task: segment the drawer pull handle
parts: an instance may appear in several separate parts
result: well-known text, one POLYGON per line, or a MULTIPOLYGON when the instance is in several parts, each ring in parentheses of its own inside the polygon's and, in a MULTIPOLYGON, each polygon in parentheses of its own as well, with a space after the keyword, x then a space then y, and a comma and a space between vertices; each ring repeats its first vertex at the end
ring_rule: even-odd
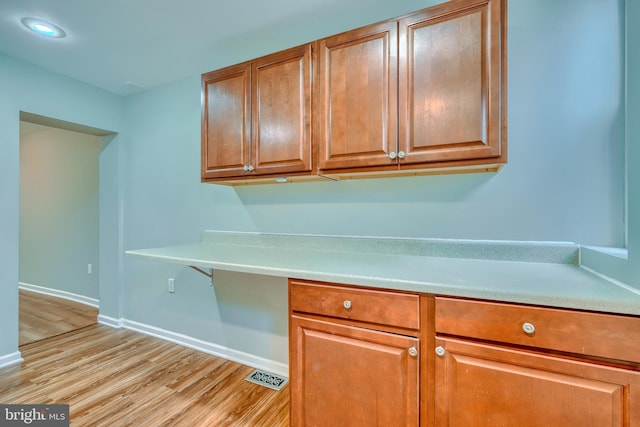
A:
POLYGON ((413 346, 408 349, 408 354, 412 357, 416 357, 418 354, 418 349, 417 351, 416 347, 413 346))
POLYGON ((532 324, 527 322, 522 325, 522 329, 525 334, 530 335, 534 333, 535 333, 535 326, 532 324))
POLYGON ((352 305, 351 301, 347 300, 346 299, 343 303, 343 307, 348 310, 351 309, 352 305))
POLYGON ((445 355, 445 351, 444 347, 440 346, 437 346, 435 350, 436 355, 441 357, 445 355))

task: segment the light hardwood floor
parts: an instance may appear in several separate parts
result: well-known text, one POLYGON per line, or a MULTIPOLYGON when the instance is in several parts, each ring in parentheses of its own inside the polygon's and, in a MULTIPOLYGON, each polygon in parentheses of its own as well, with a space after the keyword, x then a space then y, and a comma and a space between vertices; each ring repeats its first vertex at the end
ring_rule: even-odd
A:
POLYGON ((61 334, 93 324, 97 322, 98 309, 77 302, 25 290, 19 290, 19 345, 23 345, 61 334))
POLYGON ((278 392, 243 380, 252 372, 252 368, 135 332, 95 324, 22 346, 20 350, 25 361, 21 365, 0 369, 0 403, 66 403, 70 405, 71 426, 138 426, 142 427, 171 426, 197 427, 202 426, 258 426, 273 427, 289 425, 289 385, 278 392))

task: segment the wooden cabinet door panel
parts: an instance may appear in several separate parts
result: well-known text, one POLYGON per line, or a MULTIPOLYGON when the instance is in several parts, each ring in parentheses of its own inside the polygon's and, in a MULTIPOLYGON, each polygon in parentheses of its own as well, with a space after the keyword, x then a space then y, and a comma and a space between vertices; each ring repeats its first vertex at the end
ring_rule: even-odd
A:
POLYGON ((250 63, 243 63, 202 75, 202 138, 201 173, 203 179, 237 176, 244 174, 243 168, 250 163, 251 123, 250 98, 250 63))
POLYGON ((449 2, 409 16, 401 20, 399 26, 400 53, 399 78, 399 149, 407 153, 399 164, 459 160, 497 157, 502 154, 502 86, 501 82, 502 66, 501 0, 471 0, 449 2))
POLYGON ((329 169, 384 165, 395 165, 396 161, 389 158, 389 153, 397 148, 397 21, 391 21, 365 27, 324 39, 319 41, 319 100, 318 105, 319 127, 319 169, 329 169))
POLYGON ((412 347, 419 349, 419 340, 415 338, 311 319, 293 315, 290 322, 291 382, 291 426, 333 426, 405 427, 418 425, 419 390, 418 370, 420 357, 410 355, 408 350, 412 347))
POLYGON ((636 397, 640 389, 640 372, 632 371, 493 346, 451 339, 437 338, 436 345, 445 348, 445 354, 435 359, 436 426, 480 427, 499 426, 540 427, 553 426, 574 427, 635 426, 640 425, 640 400, 636 397))
POLYGON ((294 48, 253 61, 252 68, 253 154, 253 162, 256 174, 266 174, 310 171, 312 167, 311 122, 311 85, 312 49, 311 44, 294 48))

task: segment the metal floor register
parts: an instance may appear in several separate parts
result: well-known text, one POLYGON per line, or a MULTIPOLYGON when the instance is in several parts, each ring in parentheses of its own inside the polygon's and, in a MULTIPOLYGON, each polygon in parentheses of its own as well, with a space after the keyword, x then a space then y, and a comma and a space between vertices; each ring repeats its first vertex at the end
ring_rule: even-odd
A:
POLYGON ((285 386, 288 381, 288 378, 281 376, 268 372, 260 370, 255 370, 249 375, 244 379, 255 384, 261 385, 275 390, 281 390, 285 386))

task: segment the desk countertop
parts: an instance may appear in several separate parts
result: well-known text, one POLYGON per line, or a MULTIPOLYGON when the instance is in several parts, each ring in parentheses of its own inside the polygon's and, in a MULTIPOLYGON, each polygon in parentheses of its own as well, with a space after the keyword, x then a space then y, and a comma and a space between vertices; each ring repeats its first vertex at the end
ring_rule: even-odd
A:
POLYGON ((398 239, 322 236, 286 235, 205 231, 200 242, 189 245, 173 246, 125 251, 131 256, 204 268, 283 277, 452 296, 456 296, 615 313, 640 315, 640 291, 589 271, 579 265, 579 246, 569 243, 506 242, 421 239, 398 239))

